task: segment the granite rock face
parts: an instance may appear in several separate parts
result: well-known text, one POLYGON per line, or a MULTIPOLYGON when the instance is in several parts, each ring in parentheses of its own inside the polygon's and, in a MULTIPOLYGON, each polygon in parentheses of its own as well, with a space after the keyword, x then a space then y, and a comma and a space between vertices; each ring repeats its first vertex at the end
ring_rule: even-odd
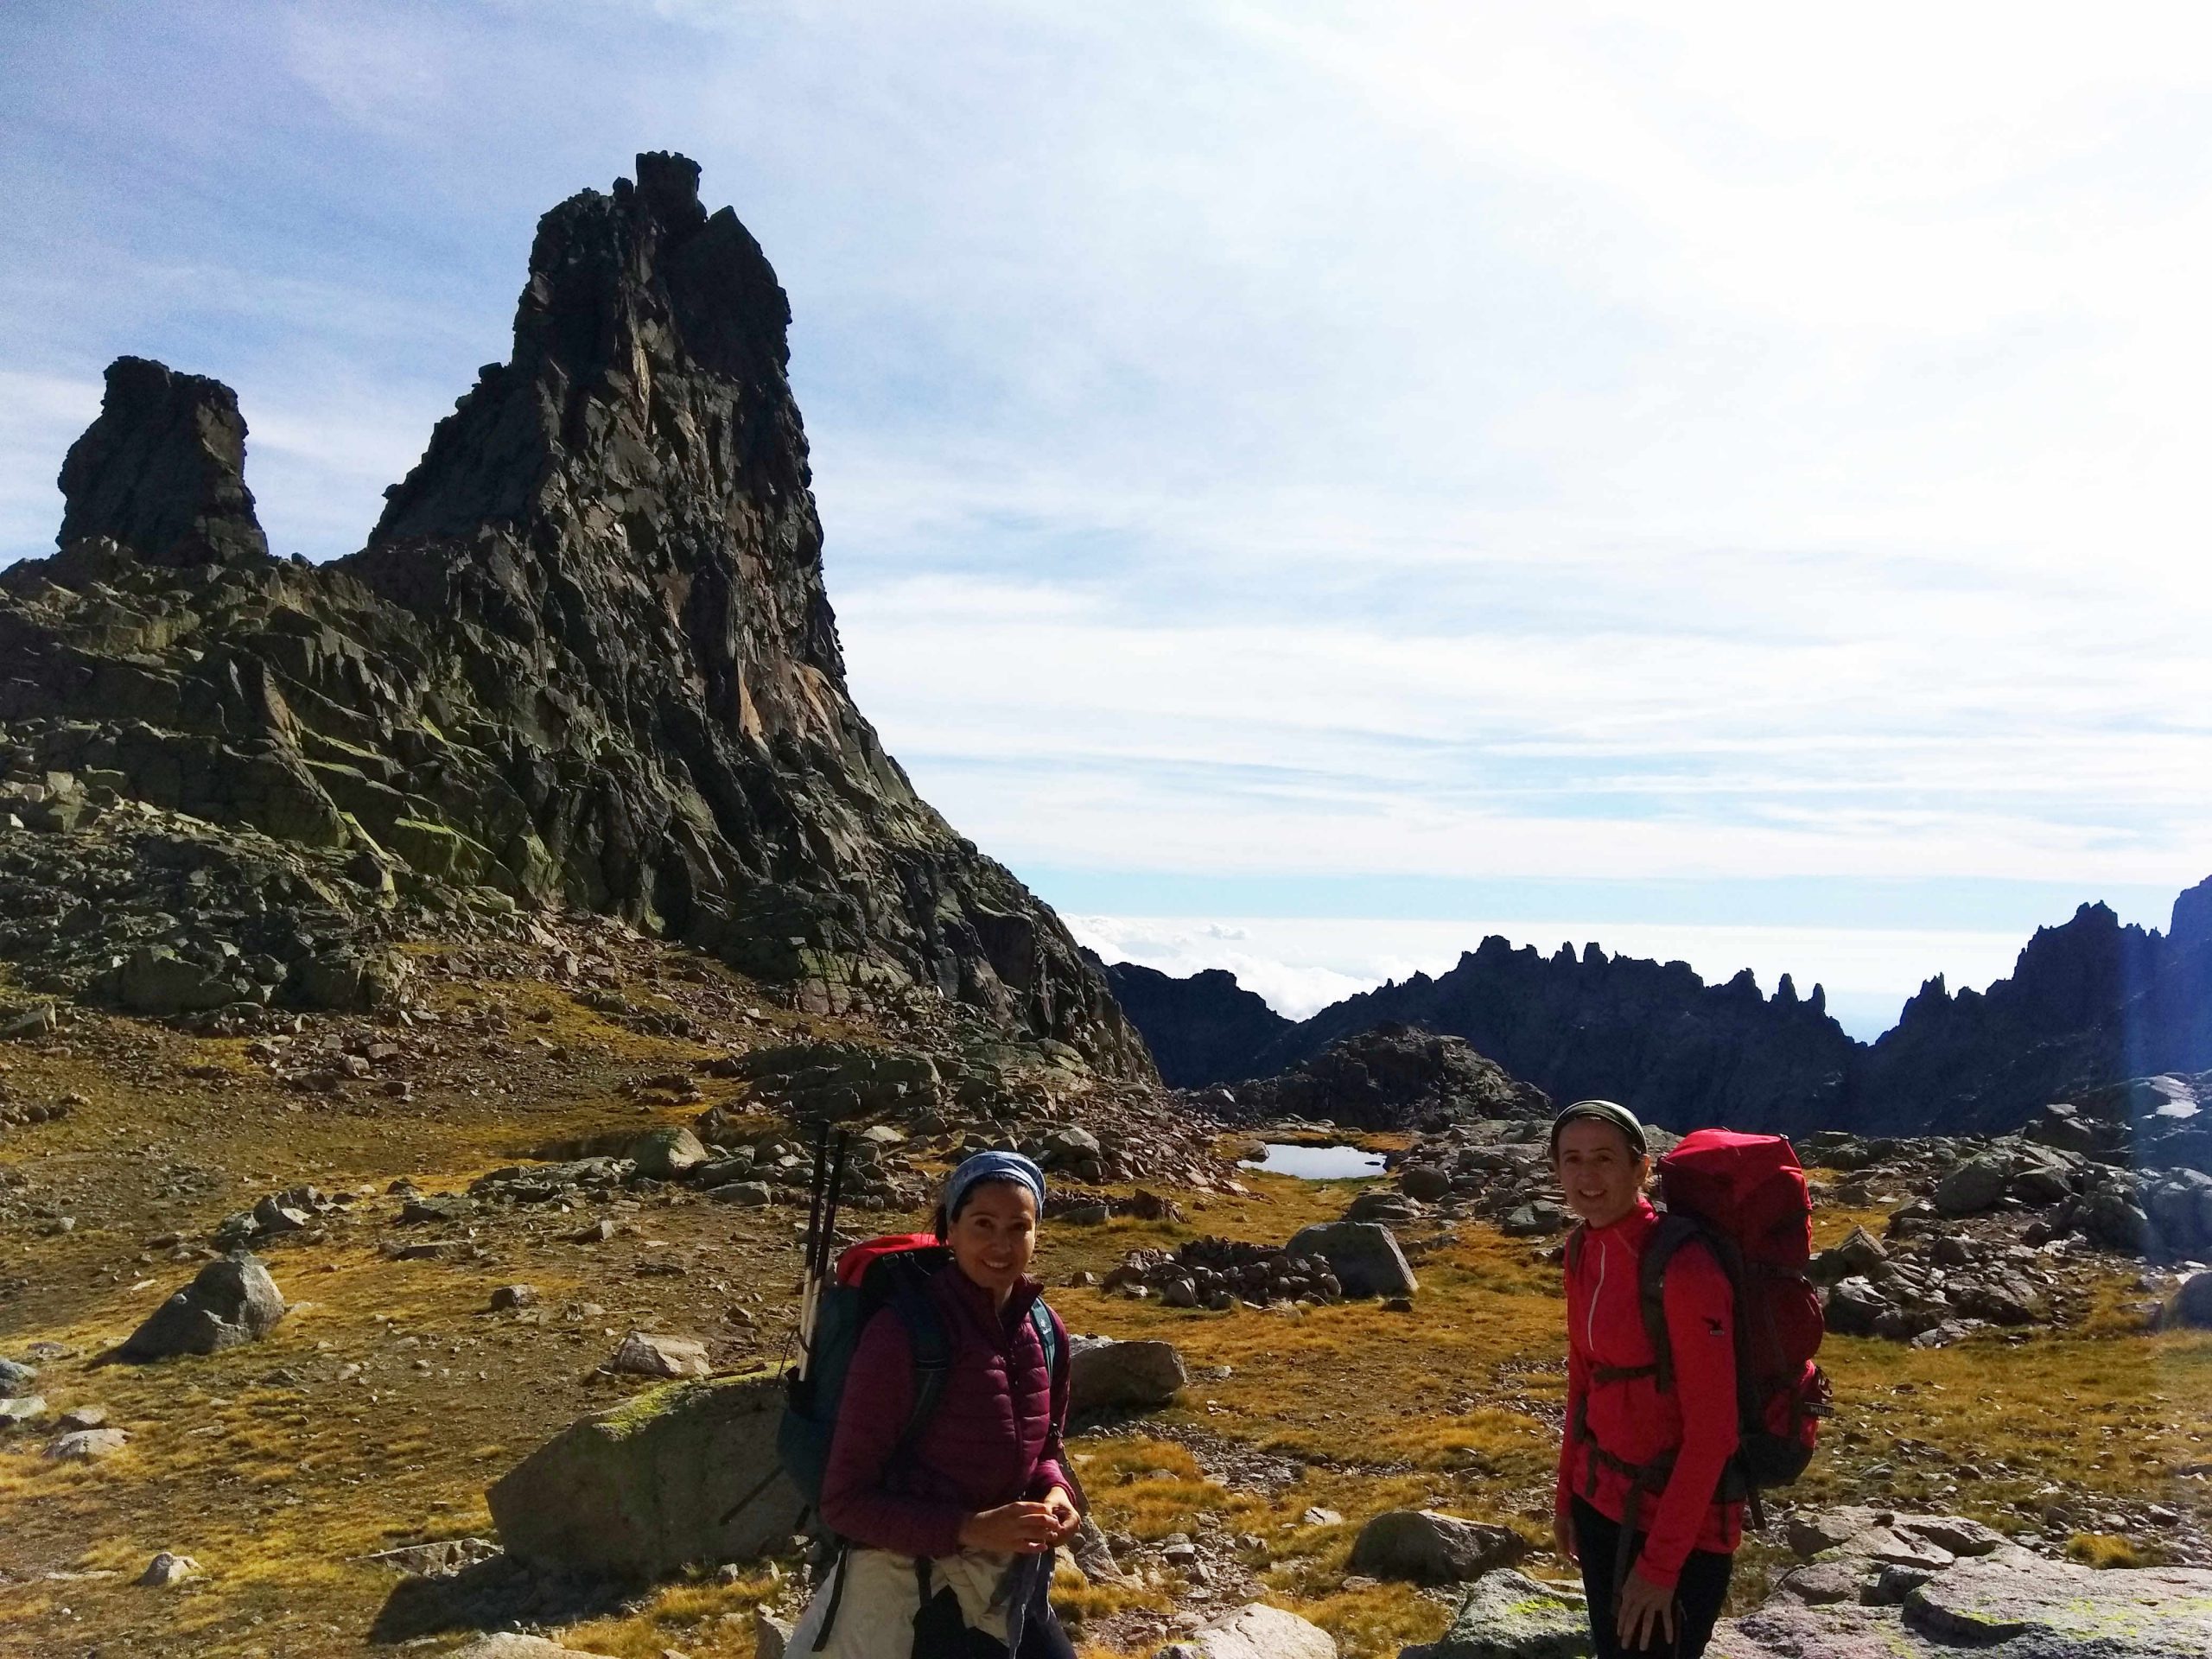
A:
POLYGON ((1340 1037, 1315 1056, 1275 1077, 1237 1084, 1224 1091, 1233 1103, 1216 1109, 1236 1121, 1256 1121, 1288 1116, 1324 1120, 1345 1127, 1378 1130, 1440 1128, 1456 1118, 1526 1119, 1548 1116, 1552 1103, 1542 1090, 1513 1077, 1461 1038, 1442 1035, 1394 1021, 1340 1037))
POLYGON ((1259 995, 1241 987, 1233 974, 1217 969, 1179 979, 1139 963, 1118 963, 1103 969, 1121 1007, 1144 1035, 1166 1084, 1193 1089, 1249 1077, 1251 1058, 1291 1027, 1294 1023, 1277 1013, 1259 995))
POLYGON ((226 387, 130 358, 111 366, 102 415, 69 454, 60 553, 0 572, 0 950, 57 987, 121 1001, 111 963, 136 946, 171 948, 185 968, 142 967, 138 978, 189 1006, 316 1001, 302 958, 373 937, 393 905, 421 899, 588 908, 700 946, 756 975, 798 982, 823 1012, 923 987, 970 1004, 1015 1034, 1062 1039, 1102 1071, 1148 1078, 1148 1053, 1056 916, 920 800, 847 694, 801 421, 786 378, 787 301, 760 249, 731 211, 702 205, 696 165, 676 155, 644 155, 635 180, 573 196, 540 221, 507 361, 487 365, 397 486, 362 553, 321 568, 268 557, 243 475, 245 424, 226 387), (230 872, 187 898, 186 923, 218 909, 238 919, 218 938, 176 938, 125 921, 181 914, 130 896, 124 872, 180 863, 230 872), (322 912, 310 929, 286 925, 294 901, 322 912))
POLYGON ((1948 991, 1942 975, 1929 980, 1904 1009, 1897 1025, 1866 1052, 1848 1126, 1870 1133, 1910 1130, 1936 1120, 1950 1129, 1986 1131, 2014 1128, 2046 1103, 2069 1099, 2083 1088, 2164 1072, 2195 1073, 2212 1067, 2212 879, 2178 895, 2166 934, 2121 923, 2107 906, 2085 904, 2063 925, 2038 930, 2019 953, 2012 975, 1981 991, 1948 991))

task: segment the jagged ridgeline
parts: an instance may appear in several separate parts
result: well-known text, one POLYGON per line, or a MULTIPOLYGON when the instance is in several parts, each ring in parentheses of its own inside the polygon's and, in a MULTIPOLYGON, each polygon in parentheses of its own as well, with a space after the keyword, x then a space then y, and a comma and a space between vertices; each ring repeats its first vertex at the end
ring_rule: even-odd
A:
POLYGON ((921 800, 850 699, 823 572, 804 436, 787 378, 788 302, 761 250, 731 210, 705 211, 693 162, 651 153, 608 194, 582 192, 539 222, 507 363, 487 365, 389 499, 364 551, 322 567, 270 557, 243 474, 246 427, 228 387, 131 357, 110 367, 102 412, 67 456, 60 554, 0 572, 0 950, 50 981, 139 1007, 347 1000, 374 993, 360 945, 394 934, 393 907, 582 906, 694 944, 835 1007, 904 983, 932 986, 1019 1033, 1065 1041, 1107 1071, 1150 1076, 1147 1051, 1056 916, 921 800))

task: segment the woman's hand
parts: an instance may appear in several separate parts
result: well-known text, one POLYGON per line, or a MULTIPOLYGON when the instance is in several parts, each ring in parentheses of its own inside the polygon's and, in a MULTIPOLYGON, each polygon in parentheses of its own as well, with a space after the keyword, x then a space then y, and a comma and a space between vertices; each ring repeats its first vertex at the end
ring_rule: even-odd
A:
POLYGON ((1675 1637, 1675 1589, 1659 1587, 1632 1569, 1621 1587, 1617 1604, 1617 1634, 1622 1649, 1630 1650, 1644 1648, 1655 1630, 1671 1643, 1675 1637))
POLYGON ((1553 1533, 1555 1551, 1560 1557, 1569 1563, 1579 1564, 1580 1559, 1575 1531, 1571 1516, 1565 1512, 1554 1512, 1553 1533))
POLYGON ((1052 1512, 1058 1525, 1052 1543, 1056 1546, 1074 1536, 1081 1523, 1082 1516, 1065 1487, 1054 1486, 1043 1501, 1046 1509, 1052 1512))
MULTIPOLYGON (((1055 1547, 1063 1535, 1058 1516, 1050 1502, 1020 1501, 969 1515, 961 1526, 958 1541, 963 1548, 1009 1554, 1038 1554, 1055 1547)), ((1056 1491, 1056 1495, 1065 1500, 1065 1494, 1056 1491)))

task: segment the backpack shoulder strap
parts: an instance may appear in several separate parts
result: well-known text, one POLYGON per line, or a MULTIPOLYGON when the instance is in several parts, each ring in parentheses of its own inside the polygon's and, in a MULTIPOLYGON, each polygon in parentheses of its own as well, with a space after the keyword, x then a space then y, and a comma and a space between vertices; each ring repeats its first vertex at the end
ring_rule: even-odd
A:
POLYGON ((1664 1277, 1675 1255, 1688 1243, 1710 1243, 1703 1225, 1688 1215, 1670 1211, 1662 1216, 1642 1249, 1639 1266, 1639 1302, 1643 1320, 1655 1352, 1657 1389, 1662 1393, 1672 1392, 1675 1378, 1674 1363, 1664 1308, 1664 1277))
POLYGON ((1050 1385, 1056 1392, 1061 1378, 1062 1354, 1057 1323, 1052 1311, 1040 1296, 1030 1305, 1029 1320, 1037 1336, 1046 1361, 1050 1385))
POLYGON ((908 1454, 932 1417, 943 1396, 951 1359, 951 1337, 924 1282, 912 1280, 901 1283, 889 1298, 889 1306, 895 1310, 907 1335, 913 1371, 913 1402, 907 1418, 890 1459, 893 1465, 908 1454))
POLYGON ((1564 1259, 1569 1271, 1579 1271, 1586 1243, 1587 1230, 1587 1223, 1578 1223, 1569 1234, 1564 1247, 1564 1259))

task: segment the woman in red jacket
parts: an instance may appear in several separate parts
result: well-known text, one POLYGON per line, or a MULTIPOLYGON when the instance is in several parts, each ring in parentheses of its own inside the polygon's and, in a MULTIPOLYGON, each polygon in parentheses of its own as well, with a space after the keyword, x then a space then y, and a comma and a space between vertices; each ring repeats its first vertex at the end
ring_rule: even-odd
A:
POLYGON ((1738 1445, 1732 1294, 1721 1266, 1705 1249, 1684 1247, 1669 1262, 1663 1281, 1663 1313, 1675 1372, 1672 1389, 1658 1387, 1656 1350, 1644 1322, 1638 1278, 1642 1249, 1658 1218, 1643 1191, 1651 1170, 1643 1128, 1630 1111, 1611 1102, 1588 1100, 1567 1107, 1551 1127, 1551 1161, 1568 1205, 1582 1223, 1567 1242, 1566 1281, 1569 1336, 1567 1421, 1558 1478, 1554 1531, 1560 1552, 1581 1565, 1599 1659, 1646 1654, 1691 1659, 1703 1652, 1725 1599, 1741 1526, 1742 1503, 1720 1499, 1720 1483, 1738 1445))
MULTIPOLYGON (((1053 1549, 1074 1534, 1081 1517, 1061 1441, 1067 1408, 1068 1365, 1050 1366, 1032 1313, 1041 1288, 1028 1274, 1044 1195, 1044 1177, 1034 1162, 1017 1154, 991 1151, 967 1159, 947 1180, 936 1225, 953 1259, 926 1286, 952 1351, 941 1395, 928 1421, 902 1452, 915 1401, 912 1349, 897 1308, 880 1309, 861 1335, 841 1401, 819 1499, 822 1522, 850 1543, 840 1571, 846 1576, 822 1659, 1073 1659, 1073 1650, 1046 1598, 1053 1549)), ((1069 1352, 1065 1328, 1046 1309, 1060 1356, 1069 1352)), ((810 1659, 795 1633, 792 1651, 810 1659)))

